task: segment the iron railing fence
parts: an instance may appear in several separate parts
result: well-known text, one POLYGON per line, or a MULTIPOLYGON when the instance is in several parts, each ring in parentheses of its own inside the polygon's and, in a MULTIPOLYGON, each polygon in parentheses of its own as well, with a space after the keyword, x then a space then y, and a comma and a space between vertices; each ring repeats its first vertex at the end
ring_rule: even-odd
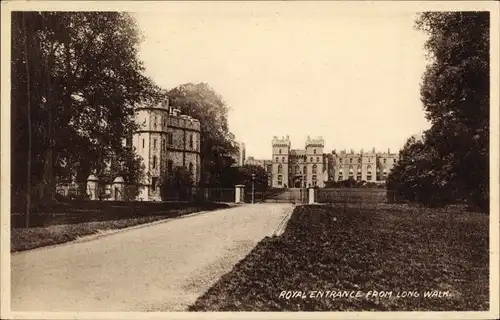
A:
POLYGON ((394 202, 394 191, 390 191, 383 189, 352 188, 321 188, 316 190, 315 202, 322 203, 381 203, 394 202))

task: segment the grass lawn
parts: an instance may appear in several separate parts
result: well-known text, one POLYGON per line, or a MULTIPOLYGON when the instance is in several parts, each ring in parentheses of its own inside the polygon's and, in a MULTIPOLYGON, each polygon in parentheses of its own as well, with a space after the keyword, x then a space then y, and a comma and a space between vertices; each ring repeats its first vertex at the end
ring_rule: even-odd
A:
POLYGON ((296 208, 282 236, 264 239, 248 256, 237 264, 230 273, 225 275, 190 307, 190 311, 481 311, 489 310, 489 261, 488 240, 489 220, 487 215, 478 213, 456 212, 433 209, 420 209, 395 205, 385 206, 344 207, 339 205, 311 206, 305 205, 296 208), (440 291, 441 297, 424 297, 424 292, 440 291), (386 293, 386 297, 379 297, 382 291, 386 293), (401 297, 410 293, 413 297, 401 297))
MULTIPOLYGON (((34 216, 38 220, 34 227, 30 228, 11 228, 11 252, 22 251, 52 245, 59 244, 75 240, 80 237, 99 233, 101 231, 121 229, 128 227, 181 216, 192 213, 202 211, 219 209, 228 207, 228 205, 220 204, 215 204, 193 205, 184 204, 184 208, 169 209, 165 208, 161 211, 150 211, 144 210, 136 212, 135 216, 124 210, 114 209, 110 211, 103 205, 97 215, 88 210, 77 214, 73 212, 65 214, 61 213, 54 215, 44 215, 34 216)), ((159 210, 158 205, 154 204, 155 208, 152 209, 159 210)))

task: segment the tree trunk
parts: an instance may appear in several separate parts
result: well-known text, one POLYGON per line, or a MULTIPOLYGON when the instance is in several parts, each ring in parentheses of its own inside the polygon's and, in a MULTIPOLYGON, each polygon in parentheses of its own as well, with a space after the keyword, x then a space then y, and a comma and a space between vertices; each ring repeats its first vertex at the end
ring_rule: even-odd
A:
MULTIPOLYGON (((54 56, 54 52, 51 50, 47 59, 42 59, 48 64, 45 66, 45 72, 48 86, 49 86, 47 93, 46 99, 48 114, 48 147, 46 151, 43 178, 43 197, 42 201, 45 203, 50 203, 54 202, 56 189, 54 175, 54 134, 54 116, 51 110, 56 106, 53 92, 54 88, 51 79, 50 71, 53 66, 54 56)), ((45 17, 43 14, 42 19, 45 27, 45 17)), ((41 48, 40 46, 40 52, 42 52, 41 48)))
POLYGON ((30 223, 31 195, 31 161, 32 135, 31 112, 31 105, 30 74, 28 54, 28 45, 27 30, 25 18, 25 13, 23 13, 22 22, 23 20, 24 37, 25 51, 24 49, 25 57, 24 55, 27 80, 27 102, 28 132, 28 143, 27 166, 26 204, 25 219, 25 227, 29 229, 30 223))

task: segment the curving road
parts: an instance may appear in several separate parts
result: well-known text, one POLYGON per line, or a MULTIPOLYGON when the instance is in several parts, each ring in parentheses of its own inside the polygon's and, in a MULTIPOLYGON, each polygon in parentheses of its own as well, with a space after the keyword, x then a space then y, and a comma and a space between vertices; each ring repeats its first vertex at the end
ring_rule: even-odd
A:
POLYGON ((12 311, 183 311, 191 304, 225 273, 229 272, 234 265, 248 254, 263 237, 271 235, 292 208, 291 204, 268 204, 246 205, 168 221, 162 223, 122 232, 86 242, 72 243, 49 248, 12 254, 11 268, 12 280, 12 311))

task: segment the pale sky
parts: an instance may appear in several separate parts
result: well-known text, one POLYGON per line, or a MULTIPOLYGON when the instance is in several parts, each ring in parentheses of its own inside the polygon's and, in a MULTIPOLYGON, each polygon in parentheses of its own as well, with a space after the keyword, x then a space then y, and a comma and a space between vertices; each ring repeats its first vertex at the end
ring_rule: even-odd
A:
POLYGON ((229 116, 229 126, 238 141, 246 144, 246 155, 261 159, 271 159, 271 137, 289 135, 294 149, 302 149, 308 134, 312 137, 321 136, 325 139, 325 152, 343 149, 388 150, 395 151, 402 147, 407 138, 428 128, 420 100, 420 82, 426 63, 423 46, 426 36, 413 28, 416 13, 378 10, 369 12, 335 10, 335 2, 319 2, 299 10, 285 4, 272 6, 262 2, 252 9, 228 2, 223 2, 214 7, 191 5, 190 10, 177 10, 175 6, 159 12, 143 12, 135 14, 145 39, 140 48, 140 57, 145 63, 147 75, 153 78, 157 84, 167 89, 189 82, 206 82, 220 94, 231 109, 229 116))

